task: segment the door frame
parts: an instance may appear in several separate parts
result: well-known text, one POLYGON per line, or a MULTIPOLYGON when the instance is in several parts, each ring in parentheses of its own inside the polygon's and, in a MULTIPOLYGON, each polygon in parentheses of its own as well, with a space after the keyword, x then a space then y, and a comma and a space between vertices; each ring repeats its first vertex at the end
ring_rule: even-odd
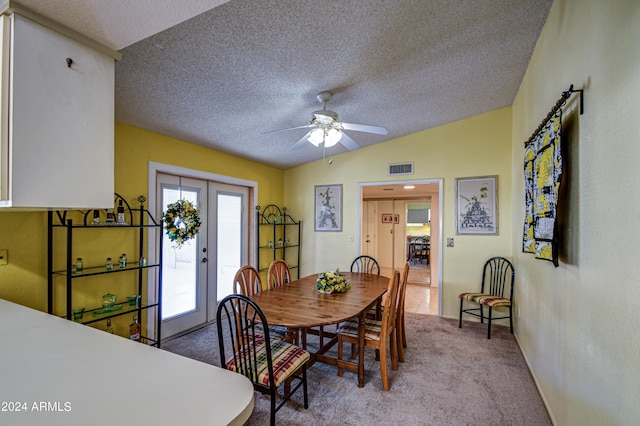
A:
MULTIPOLYGON (((438 184, 438 222, 437 226, 438 232, 438 241, 436 242, 438 249, 438 256, 437 260, 438 270, 437 278, 438 286, 438 316, 442 316, 442 274, 443 242, 443 178, 436 178, 432 179, 391 180, 388 181, 362 182, 357 182, 357 193, 359 194, 356 201, 356 210, 359 226, 356 227, 357 236, 356 241, 361 241, 362 217, 362 188, 366 186, 404 185, 419 184, 438 184)), ((361 248, 359 243, 358 248, 358 255, 360 255, 361 248)), ((435 241, 431 241, 432 246, 435 241)))
MULTIPOLYGON (((248 187, 249 191, 249 197, 248 204, 250 209, 248 216, 249 220, 248 227, 249 232, 248 239, 248 245, 249 264, 255 264, 255 255, 256 251, 255 242, 255 225, 256 215, 252 213, 256 211, 258 196, 258 182, 224 175, 162 163, 150 161, 148 165, 148 197, 146 205, 150 213, 159 225, 163 222, 157 211, 156 182, 158 173, 170 174, 220 183, 248 187)), ((158 272, 156 268, 148 268, 147 289, 147 294, 155 296, 156 300, 160 300, 161 295, 154 283, 158 272)), ((147 238, 147 244, 148 262, 157 264, 156 249, 158 243, 157 238, 147 238)), ((146 323, 146 332, 154 335, 157 325, 157 319, 149 317, 146 323)))

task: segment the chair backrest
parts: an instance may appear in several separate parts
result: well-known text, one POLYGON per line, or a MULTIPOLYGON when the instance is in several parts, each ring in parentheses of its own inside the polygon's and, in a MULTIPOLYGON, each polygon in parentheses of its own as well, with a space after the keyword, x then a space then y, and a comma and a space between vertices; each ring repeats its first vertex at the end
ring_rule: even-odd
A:
POLYGON ((493 257, 486 261, 483 270, 481 293, 488 294, 499 297, 507 297, 511 300, 513 299, 514 273, 514 267, 510 261, 502 257, 493 257), (509 291, 509 295, 505 295, 505 291, 509 291))
POLYGON ((350 268, 351 272, 358 272, 374 274, 380 275, 380 268, 378 262, 372 257, 365 255, 361 255, 363 256, 356 257, 352 263, 350 268))
POLYGON ((398 298, 398 291, 400 279, 400 275, 397 271, 393 273, 392 279, 390 278, 387 291, 384 300, 382 316, 382 321, 381 334, 386 335, 395 327, 397 302, 398 298))
POLYGON ((258 270, 250 265, 245 265, 238 270, 234 278, 234 293, 249 296, 260 293, 262 289, 261 279, 258 270))
POLYGON ((221 367, 243 374, 253 382, 254 386, 268 387, 275 386, 274 379, 271 346, 263 344, 270 341, 269 329, 266 318, 256 303, 242 294, 232 294, 220 301, 217 308, 216 319, 221 367), (269 383, 263 383, 261 373, 264 368, 262 352, 266 355, 269 383))
POLYGON ((278 287, 291 282, 291 274, 290 269, 285 261, 281 259, 274 259, 271 263, 268 269, 268 288, 273 288, 278 287))

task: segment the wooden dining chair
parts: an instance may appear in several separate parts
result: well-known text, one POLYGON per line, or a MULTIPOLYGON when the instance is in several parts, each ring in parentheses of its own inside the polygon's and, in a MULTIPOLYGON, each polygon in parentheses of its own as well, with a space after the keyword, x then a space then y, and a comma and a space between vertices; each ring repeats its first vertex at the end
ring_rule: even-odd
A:
MULTIPOLYGON (((234 278, 234 293, 249 297, 259 293, 262 291, 262 284, 259 272, 256 268, 250 265, 243 265, 237 272, 234 278)), ((287 334, 287 330, 285 327, 273 326, 270 330, 271 337, 282 340, 286 340, 287 334)))
POLYGON ((234 278, 234 294, 241 294, 247 296, 251 296, 260 293, 262 290, 262 285, 260 275, 256 268, 250 265, 245 265, 238 270, 234 278))
POLYGON ((404 362, 404 348, 407 348, 405 320, 405 306, 406 288, 410 266, 409 262, 406 262, 401 275, 398 291, 396 314, 396 339, 397 343, 398 359, 400 362, 404 362))
MULTIPOLYGON (((407 348, 405 318, 405 308, 406 288, 410 266, 410 262, 406 261, 404 266, 400 278, 396 308, 396 328, 398 360, 404 363, 404 348, 407 348)), ((377 315, 375 306, 368 311, 367 318, 375 320, 377 315)), ((354 347, 352 345, 352 358, 355 357, 354 347)))
POLYGON ((460 329, 462 326, 462 319, 463 313, 465 313, 479 317, 482 324, 485 318, 488 320, 488 325, 487 338, 491 339, 491 324, 493 320, 504 319, 508 318, 509 320, 511 334, 513 334, 512 305, 515 273, 513 265, 510 261, 502 257, 493 257, 485 262, 483 269, 481 288, 479 293, 467 292, 459 294, 460 303, 459 324, 460 329), (493 308, 506 307, 509 315, 493 318, 493 308), (474 308, 463 309, 465 301, 473 304, 474 308), (488 315, 484 315, 483 307, 488 307, 488 315))
MULTIPOLYGON (((397 345, 396 340, 396 329, 395 325, 399 283, 400 279, 399 272, 394 272, 393 276, 389 281, 388 287, 384 304, 381 320, 366 319, 365 328, 365 347, 371 347, 375 349, 376 353, 379 357, 381 377, 384 390, 388 391, 390 387, 387 364, 387 343, 389 343, 389 347, 392 369, 397 371, 398 367, 398 362, 396 354, 397 345)), ((343 344, 346 343, 358 344, 358 331, 359 319, 355 318, 340 324, 337 331, 338 335, 338 360, 341 361, 343 354, 343 344)), ((338 367, 338 376, 342 376, 343 372, 342 368, 338 367)))
POLYGON ((292 282, 290 269, 286 261, 281 259, 274 259, 269 266, 267 275, 268 279, 268 288, 273 288, 281 286, 292 282))
POLYGON ((362 255, 355 258, 352 263, 350 269, 351 272, 358 272, 374 274, 380 275, 380 267, 377 261, 373 257, 366 255, 362 255))
POLYGON ((233 294, 226 297, 218 304, 216 320, 221 367, 244 375, 252 382, 255 390, 270 395, 270 424, 275 425, 275 414, 302 386, 304 409, 308 408, 308 396, 306 366, 310 358, 309 352, 295 345, 279 340, 271 340, 268 323, 265 316, 257 304, 247 297, 239 294, 233 294), (277 389, 286 382, 297 382, 277 406, 277 389))

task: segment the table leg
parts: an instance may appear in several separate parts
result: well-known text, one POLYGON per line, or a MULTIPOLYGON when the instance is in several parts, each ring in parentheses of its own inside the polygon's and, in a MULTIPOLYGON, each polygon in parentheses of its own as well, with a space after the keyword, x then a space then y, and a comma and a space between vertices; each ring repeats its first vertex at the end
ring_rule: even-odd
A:
POLYGON ((365 338, 366 310, 365 310, 359 314, 358 339, 358 387, 364 387, 364 360, 365 338))

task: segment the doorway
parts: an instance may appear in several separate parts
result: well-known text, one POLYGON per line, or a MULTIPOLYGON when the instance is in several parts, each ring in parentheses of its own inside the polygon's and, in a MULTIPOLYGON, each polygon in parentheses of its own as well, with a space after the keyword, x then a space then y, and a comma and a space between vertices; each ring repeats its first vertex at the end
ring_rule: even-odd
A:
MULTIPOLYGON (((167 205, 180 199, 186 199, 197 205, 200 210, 201 227, 196 237, 179 247, 171 243, 163 231, 162 278, 162 294, 158 295, 162 302, 162 339, 177 336, 215 320, 217 302, 233 291, 233 277, 240 267, 251 262, 253 217, 252 213, 257 183, 167 165, 153 164, 150 168, 150 185, 154 185, 149 205, 154 207, 153 216, 161 220, 162 214, 167 205)), ((149 241, 149 254, 154 253, 155 242, 149 241)))
POLYGON ((442 190, 442 179, 360 183, 359 188, 361 196, 359 206, 360 227, 359 228, 360 254, 369 254, 378 260, 382 269, 387 271, 400 270, 409 257, 409 249, 408 238, 421 241, 428 236, 430 256, 413 265, 409 272, 421 278, 418 282, 419 285, 430 286, 431 294, 437 292, 438 307, 437 312, 441 316, 441 278, 442 226, 441 222, 442 190), (409 215, 409 208, 424 210, 428 208, 428 219, 423 219, 420 224, 409 222, 415 215, 409 215))

